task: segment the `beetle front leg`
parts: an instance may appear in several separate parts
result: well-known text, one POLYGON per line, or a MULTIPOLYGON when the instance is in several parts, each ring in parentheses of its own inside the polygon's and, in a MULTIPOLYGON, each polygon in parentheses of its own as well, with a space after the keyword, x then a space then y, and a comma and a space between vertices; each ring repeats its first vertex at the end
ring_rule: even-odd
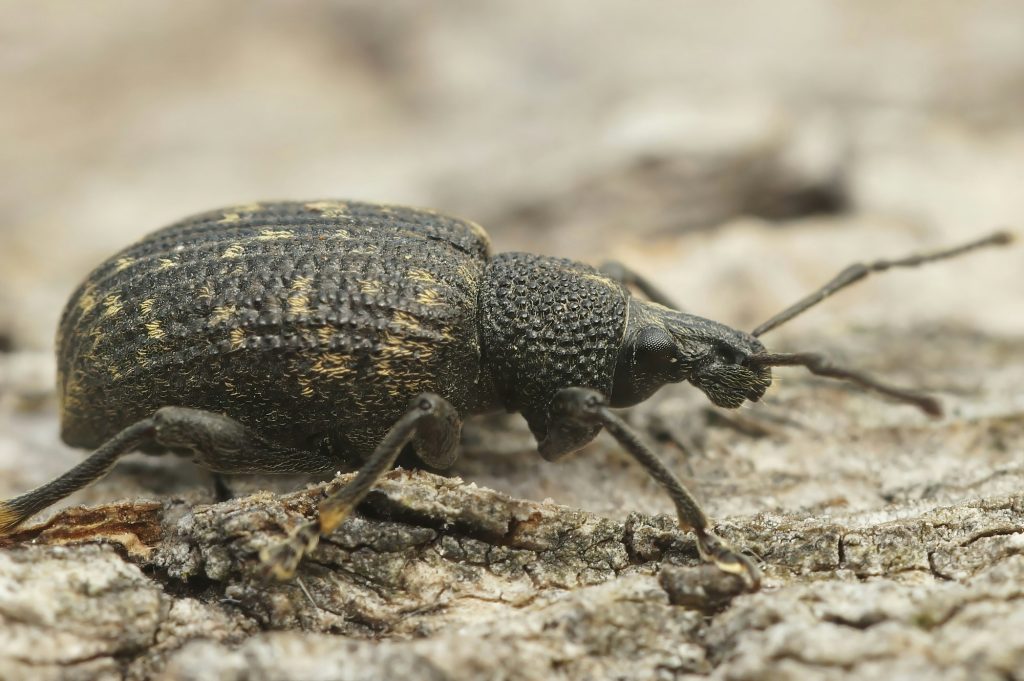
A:
POLYGON ((381 475, 392 468, 404 447, 411 442, 420 458, 434 467, 445 467, 453 462, 461 430, 461 421, 456 410, 443 397, 425 392, 412 400, 407 412, 397 421, 358 472, 353 480, 339 490, 330 492, 318 507, 318 519, 298 525, 285 542, 264 549, 260 554, 264 574, 285 582, 293 576, 303 556, 315 549, 320 538, 333 532, 359 503, 364 499, 381 475))
POLYGON ((760 585, 761 573, 751 560, 736 550, 711 530, 709 520, 698 502, 679 480, 627 424, 609 409, 607 398, 598 391, 586 388, 567 388, 558 392, 552 401, 548 434, 540 444, 541 454, 550 461, 573 450, 558 451, 568 446, 571 437, 586 438, 577 441, 576 449, 594 437, 603 426, 667 492, 675 505, 680 526, 691 531, 696 535, 699 552, 704 559, 712 562, 723 571, 741 576, 756 590, 760 585))

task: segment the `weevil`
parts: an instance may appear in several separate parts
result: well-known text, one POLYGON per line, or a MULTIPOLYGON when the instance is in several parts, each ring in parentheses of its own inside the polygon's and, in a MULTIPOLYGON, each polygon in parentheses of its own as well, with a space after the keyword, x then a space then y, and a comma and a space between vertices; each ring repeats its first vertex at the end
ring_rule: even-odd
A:
POLYGON ((408 445, 427 466, 444 469, 455 461, 463 417, 502 409, 522 414, 536 439, 541 457, 553 462, 581 448, 605 428, 665 490, 675 504, 680 526, 694 532, 700 556, 757 588, 761 573, 752 560, 714 533, 711 522, 691 493, 613 409, 637 405, 667 383, 691 382, 717 406, 731 408, 759 400, 772 382, 772 366, 802 366, 819 375, 848 380, 936 415, 941 407, 932 396, 887 384, 814 353, 768 353, 759 337, 872 272, 927 263, 1011 240, 1004 231, 946 251, 849 267, 829 283, 748 333, 679 310, 640 274, 614 263, 598 268, 570 260, 515 252, 491 254, 488 236, 478 224, 426 210, 344 201, 256 203, 200 214, 155 232, 100 264, 75 291, 64 310, 56 338, 62 440, 71 446, 96 450, 80 464, 43 486, 0 504, 0 533, 5 533, 43 509, 104 475, 122 455, 136 450, 186 453, 212 472, 261 473, 359 471, 349 483, 335 486, 319 506, 318 516, 260 555, 264 573, 283 580, 294 575, 302 557, 343 521, 408 445))

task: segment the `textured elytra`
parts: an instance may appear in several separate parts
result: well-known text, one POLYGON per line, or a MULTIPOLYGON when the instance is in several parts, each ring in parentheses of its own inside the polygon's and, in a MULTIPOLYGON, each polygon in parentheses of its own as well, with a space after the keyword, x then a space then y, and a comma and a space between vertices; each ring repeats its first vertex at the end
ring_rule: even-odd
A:
POLYGON ((194 407, 228 415, 281 444, 365 455, 395 421, 411 396, 424 391, 438 392, 465 414, 490 406, 490 386, 481 371, 476 294, 488 257, 487 235, 473 223, 409 208, 335 201, 257 203, 205 213, 158 231, 110 258, 91 274, 67 304, 58 333, 59 388, 62 400, 62 438, 72 446, 95 447, 124 427, 167 405, 194 407))

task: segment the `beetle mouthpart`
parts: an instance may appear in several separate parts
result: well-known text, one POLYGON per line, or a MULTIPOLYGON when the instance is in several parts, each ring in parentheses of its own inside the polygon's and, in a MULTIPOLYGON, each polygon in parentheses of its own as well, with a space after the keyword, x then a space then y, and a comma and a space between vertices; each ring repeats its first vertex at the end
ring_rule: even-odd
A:
POLYGON ((692 375, 689 380, 692 384, 703 392, 716 406, 733 409, 738 408, 746 401, 758 402, 771 384, 771 371, 766 367, 747 364, 713 365, 713 369, 692 375))

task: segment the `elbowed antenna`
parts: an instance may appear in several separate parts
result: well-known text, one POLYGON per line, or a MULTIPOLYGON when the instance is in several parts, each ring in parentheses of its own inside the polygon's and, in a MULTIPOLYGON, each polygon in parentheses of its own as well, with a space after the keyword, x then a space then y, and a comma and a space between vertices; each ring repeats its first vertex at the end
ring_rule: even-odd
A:
POLYGON ((879 260, 868 264, 858 263, 846 268, 830 281, 820 288, 755 328, 750 334, 758 337, 790 320, 839 291, 865 278, 872 273, 900 267, 915 267, 928 263, 958 256, 983 247, 1009 245, 1013 240, 1013 235, 1007 230, 996 232, 988 236, 956 247, 925 254, 917 254, 894 260, 879 260))
MULTIPOLYGON (((859 263, 849 266, 825 285, 755 328, 750 335, 758 337, 790 320, 844 288, 865 278, 872 273, 899 267, 914 267, 940 260, 951 258, 986 246, 1003 246, 1011 243, 1014 237, 1009 231, 1001 231, 956 247, 925 254, 918 254, 895 260, 881 260, 866 264, 859 263)), ((752 367, 792 366, 803 366, 814 374, 848 381, 906 403, 912 404, 930 416, 937 417, 943 414, 941 403, 935 398, 922 392, 896 387, 877 380, 865 373, 836 365, 821 354, 805 352, 799 353, 777 353, 759 352, 748 357, 746 364, 752 367)))
POLYGON ((877 380, 865 373, 836 365, 823 355, 816 353, 759 353, 749 357, 747 361, 748 366, 802 366, 817 375, 848 381, 903 402, 914 405, 929 416, 940 417, 943 413, 942 405, 936 398, 922 392, 896 387, 877 380))

